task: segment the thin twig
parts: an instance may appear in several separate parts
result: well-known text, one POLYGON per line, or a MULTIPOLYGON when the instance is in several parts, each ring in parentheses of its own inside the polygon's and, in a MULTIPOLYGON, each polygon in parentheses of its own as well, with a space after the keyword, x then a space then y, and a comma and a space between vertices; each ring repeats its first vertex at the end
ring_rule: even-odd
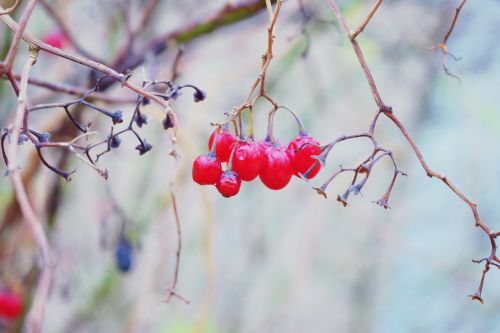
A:
POLYGON ((456 56, 450 52, 449 52, 447 44, 449 38, 454 30, 460 14, 467 0, 461 0, 461 2, 455 10, 455 14, 453 18, 450 26, 441 43, 431 48, 432 50, 439 49, 441 53, 441 63, 444 71, 446 75, 453 77, 459 81, 459 84, 461 81, 460 77, 452 72, 449 68, 447 64, 447 56, 449 56, 456 61, 460 60, 461 58, 456 56))
POLYGON ((41 5, 55 22, 57 26, 77 52, 86 57, 93 60, 101 62, 97 58, 86 51, 79 43, 75 38, 62 16, 56 11, 56 9, 45 0, 39 0, 41 5))
MULTIPOLYGON (((426 174, 430 177, 438 178, 470 208, 475 221, 475 225, 485 232, 489 239, 491 246, 490 256, 485 259, 485 265, 479 286, 476 292, 470 296, 473 300, 477 300, 483 302, 482 295, 481 297, 485 276, 491 265, 495 265, 500 262, 496 255, 496 237, 500 234, 491 230, 481 219, 476 204, 471 200, 452 183, 449 178, 431 169, 428 165, 415 141, 398 118, 392 111, 392 108, 385 105, 380 97, 374 80, 366 63, 364 56, 355 39, 349 33, 350 30, 335 0, 328 0, 333 12, 343 27, 354 48, 356 55, 371 89, 377 105, 379 108, 378 113, 383 113, 387 118, 391 120, 404 136, 412 148, 426 174)), ((463 0, 461 6, 457 10, 456 18, 458 16, 462 7, 466 0, 463 0)), ((445 37, 445 42, 449 36, 445 37)), ((373 119, 377 119, 378 115, 373 119)), ((453 26, 450 30, 452 32, 453 26)))
MULTIPOLYGON (((121 82, 125 86, 136 93, 149 98, 152 100, 165 107, 169 107, 167 102, 158 97, 153 94, 142 89, 133 83, 129 82, 126 76, 105 65, 79 55, 73 54, 51 46, 25 32, 19 29, 22 27, 16 23, 9 15, 2 15, 0 17, 12 30, 16 32, 16 36, 20 31, 22 32, 21 37, 24 41, 37 47, 42 50, 93 69, 113 77, 121 82)), ((36 2, 36 0, 31 0, 32 2, 36 2)))
POLYGON ((378 9, 381 4, 383 0, 377 0, 375 4, 368 15, 359 27, 354 31, 350 34, 351 39, 355 39, 360 33, 362 33, 378 9))
MULTIPOLYGON (((21 39, 23 35, 29 19, 33 11, 36 4, 37 0, 29 0, 29 1, 24 10, 21 19, 9 48, 9 50, 5 59, 0 65, 0 76, 4 73, 10 71, 17 52, 17 48, 21 39)), ((0 18, 4 19, 8 17, 9 18, 8 14, 1 14, 0 18)), ((0 11, 4 10, 0 5, 0 11)))
MULTIPOLYGON (((42 79, 34 78, 29 78, 28 84, 47 89, 55 92, 59 92, 81 97, 88 93, 88 89, 63 83, 59 83, 47 81, 42 79)), ((136 102, 136 97, 115 97, 111 95, 96 91, 92 93, 92 98, 104 102, 111 104, 128 104, 136 102)), ((13 78, 18 81, 20 80, 20 76, 16 74, 13 74, 13 78)))

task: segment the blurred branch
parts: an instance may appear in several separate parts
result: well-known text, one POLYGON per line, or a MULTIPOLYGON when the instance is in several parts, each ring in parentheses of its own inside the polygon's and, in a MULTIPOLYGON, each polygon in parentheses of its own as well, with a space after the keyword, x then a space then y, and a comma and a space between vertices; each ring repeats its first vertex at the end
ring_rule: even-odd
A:
POLYGON ((47 13, 53 20, 66 37, 71 45, 74 47, 77 52, 86 57, 93 60, 100 62, 97 58, 87 52, 79 43, 75 38, 62 16, 58 13, 56 9, 45 0, 40 0, 40 5, 44 8, 47 13))
MULTIPOLYGON (((81 87, 70 85, 68 84, 52 82, 41 79, 33 78, 29 78, 28 84, 47 89, 56 92, 65 93, 71 95, 78 96, 82 96, 88 93, 88 89, 81 87)), ((95 100, 99 100, 111 104, 127 104, 136 102, 136 97, 115 97, 109 94, 98 92, 94 92, 92 96, 95 100)), ((16 81, 20 81, 20 76, 16 74, 13 74, 13 77, 16 81)))
MULTIPOLYGON (((128 76, 124 75, 105 65, 79 55, 73 54, 51 46, 25 32, 22 25, 23 21, 18 25, 9 15, 2 15, 1 18, 11 29, 16 32, 16 35, 20 34, 22 39, 28 44, 33 45, 42 50, 51 53, 55 55, 96 70, 112 77, 120 81, 122 85, 139 94, 152 100, 165 107, 168 107, 168 103, 160 98, 144 90, 127 80, 128 76)), ((30 0, 34 3, 37 0, 30 0)), ((10 65, 6 67, 10 69, 10 65)))
POLYGON ((30 56, 24 67, 21 78, 17 109, 15 119, 11 129, 10 140, 11 140, 8 151, 9 162, 8 169, 15 191, 15 195, 23 216, 28 225, 37 244, 39 253, 41 257, 41 273, 36 290, 29 315, 27 332, 40 332, 47 298, 52 280, 52 264, 50 247, 45 233, 43 224, 34 211, 31 204, 18 171, 17 160, 17 146, 22 127, 26 120, 27 110, 26 112, 28 79, 30 71, 37 58, 37 52, 32 50, 30 56))
POLYGON ((167 47, 168 43, 175 42, 179 44, 184 44, 223 27, 236 23, 253 16, 259 13, 266 8, 265 0, 245 0, 235 4, 228 3, 221 9, 211 16, 205 19, 195 21, 172 31, 164 33, 153 39, 148 43, 136 54, 120 54, 111 66, 119 71, 124 72, 128 69, 135 68, 144 62, 147 55, 151 53, 156 55, 162 53, 167 47))
MULTIPOLYGON (((494 232, 481 220, 476 204, 472 201, 462 192, 444 175, 434 171, 428 165, 423 155, 415 141, 398 118, 393 112, 391 107, 386 106, 380 97, 374 80, 369 69, 362 52, 356 40, 356 36, 352 34, 337 4, 336 0, 328 0, 329 5, 342 26, 346 34, 350 40, 369 85, 378 108, 378 110, 374 119, 376 120, 381 113, 391 120, 404 136, 412 148, 426 174, 431 178, 436 178, 440 180, 470 208, 475 221, 475 226, 480 228, 486 234, 490 241, 491 247, 490 255, 479 262, 485 261, 485 265, 479 286, 476 292, 470 296, 473 300, 477 300, 483 302, 482 295, 481 297, 485 277, 491 266, 497 267, 500 262, 496 255, 496 238, 500 233, 494 232)), ((457 17, 460 12, 457 8, 457 17)))
POLYGON ((355 31, 351 32, 350 38, 353 39, 354 39, 361 33, 362 33, 378 9, 381 4, 383 0, 377 0, 377 1, 373 7, 368 15, 363 22, 355 31))
MULTIPOLYGON (((22 38, 29 19, 33 11, 36 4, 37 0, 30 0, 26 6, 21 17, 21 19, 10 45, 6 58, 0 64, 0 76, 10 71, 17 52, 17 48, 19 43, 22 38)), ((1 14, 0 17, 3 21, 5 17, 9 17, 8 14, 1 14)), ((4 10, 0 5, 0 12, 4 10)))

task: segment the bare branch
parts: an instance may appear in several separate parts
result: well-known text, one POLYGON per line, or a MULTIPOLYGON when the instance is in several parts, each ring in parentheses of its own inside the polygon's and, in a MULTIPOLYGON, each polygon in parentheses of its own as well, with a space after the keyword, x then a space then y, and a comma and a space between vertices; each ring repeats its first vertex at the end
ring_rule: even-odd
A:
MULTIPOLYGON (((29 19, 33 11, 36 4, 37 0, 29 0, 29 1, 24 10, 21 19, 9 48, 9 50, 5 59, 0 65, 0 76, 7 72, 11 70, 13 62, 17 52, 17 48, 21 39, 23 35, 29 19)), ((11 18, 6 14, 1 14, 0 18, 5 19, 6 17, 11 18)), ((0 11, 4 10, 0 5, 0 11)))
POLYGON ((448 51, 447 42, 455 28, 457 22, 460 14, 467 0, 461 0, 461 2, 455 10, 455 14, 452 20, 452 22, 448 30, 441 43, 431 48, 432 50, 439 49, 441 53, 441 63, 444 71, 446 75, 450 76, 458 80, 460 84, 461 80, 460 77, 452 72, 449 68, 446 60, 449 55, 456 61, 460 60, 461 58, 454 55, 448 51))
POLYGON ((41 329, 41 325, 47 299, 52 279, 53 269, 50 246, 41 220, 39 220, 33 209, 25 189, 20 175, 17 169, 17 144, 21 129, 26 115, 27 93, 28 79, 31 68, 36 61, 36 52, 32 52, 23 70, 21 81, 15 120, 12 126, 11 133, 11 142, 8 149, 9 163, 8 169, 15 191, 16 198, 21 209, 22 214, 29 227, 33 237, 37 243, 39 254, 41 258, 40 268, 41 272, 31 308, 28 317, 28 332, 38 333, 41 329))
MULTIPOLYGON (((412 148, 426 174, 430 177, 434 177, 439 179, 471 209, 475 222, 475 226, 484 231, 490 240, 491 248, 490 256, 487 258, 478 290, 470 298, 483 302, 481 295, 485 276, 493 262, 498 260, 496 256, 496 237, 500 234, 491 230, 481 219, 476 204, 471 200, 452 183, 446 176, 432 170, 428 165, 415 141, 398 118, 392 111, 392 108, 385 105, 380 97, 374 81, 361 50, 355 39, 351 39, 350 30, 335 0, 327 0, 335 15, 343 27, 346 34, 350 40, 355 51, 356 55, 371 89, 377 105, 379 108, 377 116, 375 117, 371 127, 371 134, 379 114, 381 113, 391 120, 404 136, 412 148)), ((444 42, 448 40, 449 36, 452 32, 459 14, 466 0, 462 0, 461 5, 457 9, 456 14, 449 32, 445 37, 444 42)), ((392 190, 392 183, 389 189, 392 190)), ((395 174, 393 181, 395 181, 395 174)))

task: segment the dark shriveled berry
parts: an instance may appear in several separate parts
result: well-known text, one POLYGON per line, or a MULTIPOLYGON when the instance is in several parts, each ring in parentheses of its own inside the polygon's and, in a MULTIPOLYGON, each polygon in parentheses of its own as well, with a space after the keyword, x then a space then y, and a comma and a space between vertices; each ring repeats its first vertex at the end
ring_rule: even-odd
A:
POLYGON ((150 144, 144 139, 143 138, 143 143, 141 143, 135 147, 135 150, 138 150, 140 155, 143 155, 149 151, 154 147, 150 144))
POLYGON ((111 137, 110 142, 110 147, 114 149, 119 147, 121 143, 121 139, 117 136, 115 135, 111 137))
POLYGON ((139 128, 142 128, 142 126, 147 124, 147 120, 148 120, 146 115, 138 111, 134 117, 134 121, 139 128))

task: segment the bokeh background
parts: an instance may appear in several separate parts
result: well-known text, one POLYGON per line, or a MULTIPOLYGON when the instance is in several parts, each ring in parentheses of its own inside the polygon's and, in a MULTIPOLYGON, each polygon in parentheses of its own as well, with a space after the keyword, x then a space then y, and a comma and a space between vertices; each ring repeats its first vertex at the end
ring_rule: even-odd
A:
MULTIPOLYGON (((67 184, 42 167, 31 176, 29 189, 39 216, 49 219, 48 234, 57 255, 57 266, 44 321, 44 332, 492 332, 497 332, 500 324, 500 278, 494 269, 487 275, 483 305, 468 299, 479 283, 482 267, 470 261, 489 254, 488 239, 476 229, 469 208, 440 182, 427 178, 405 140, 393 125, 382 118, 377 129, 378 140, 393 151, 400 166, 409 176, 397 180, 388 211, 372 203, 383 194, 392 176, 391 163, 379 163, 362 195, 353 196, 345 209, 334 198, 348 187, 349 177, 340 177, 328 188, 326 201, 311 188, 319 185, 340 165, 356 165, 370 152, 370 145, 362 140, 343 143, 330 155, 327 166, 310 184, 295 178, 284 190, 273 192, 257 181, 243 184, 240 195, 226 200, 212 187, 200 187, 192 182, 190 166, 196 156, 206 151, 206 141, 212 130, 210 122, 224 120, 224 113, 242 102, 259 70, 260 58, 266 47, 266 12, 186 43, 177 82, 196 84, 209 94, 205 101, 194 104, 188 92, 173 103, 181 122, 178 148, 183 160, 174 180, 183 235, 183 249, 177 291, 191 301, 187 305, 175 298, 168 304, 160 303, 173 277, 177 237, 168 188, 174 174, 170 140, 162 127, 156 106, 148 106, 149 124, 140 131, 154 147, 148 154, 139 157, 132 137, 125 137, 120 148, 103 157, 101 164, 110 171, 108 182, 70 155, 67 166, 78 171, 67 184), (117 270, 114 253, 123 218, 115 206, 125 212, 127 233, 134 244, 133 269, 125 275, 117 270)), ((458 0, 392 1, 385 1, 359 40, 384 100, 391 105, 418 142, 431 167, 447 175, 478 204, 483 219, 498 231, 499 227, 500 53, 497 36, 500 25, 500 1, 468 1, 448 45, 462 60, 449 60, 450 69, 461 77, 461 82, 443 73, 438 52, 429 50, 446 34, 458 0)), ((270 95, 300 114, 309 132, 325 144, 339 135, 363 132, 376 108, 350 44, 338 27, 326 1, 304 1, 314 19, 304 26, 298 0, 287 0, 277 24, 274 59, 268 73, 270 95)), ((124 42, 124 15, 116 8, 127 3, 140 14, 141 1, 61 1, 52 1, 84 49, 104 61, 110 61, 124 42)), ((35 246, 24 223, 8 214, 13 196, 8 177, 0 179, 0 214, 4 216, 0 230, 0 284, 29 294, 34 282, 35 246)), ((140 41, 212 15, 228 1, 161 1, 145 33, 140 41)), ((85 86, 89 73, 85 68, 43 53, 31 76, 85 86)), ((168 79, 178 45, 169 45, 168 51, 149 59, 135 73, 134 78, 168 79)), ((339 0, 348 21, 353 26, 362 20, 374 1, 339 0)), ((0 81, 0 120, 3 127, 11 120, 16 101, 8 84, 0 81)), ((54 21, 38 6, 27 30, 40 38, 54 28, 54 21)), ((285 142, 297 132, 292 119, 285 112, 277 114, 276 133, 285 142)), ((59 109, 37 114, 31 121, 36 128, 49 129, 65 115, 59 109)), ((30 86, 31 103, 65 101, 73 98, 30 86)), ((265 136, 268 105, 259 102, 255 113, 257 138, 265 136)), ((93 117, 95 127, 105 136, 110 122, 87 110, 82 117, 93 117)), ((22 149, 24 171, 28 168, 33 148, 26 144, 22 149)), ((0 24, 1 48, 7 48, 11 34, 0 24)), ((19 73, 27 53, 23 46, 14 69, 19 73)), ((127 118, 134 111, 131 105, 110 106, 123 109, 127 118)), ((131 96, 119 87, 109 92, 117 96, 131 96)))

